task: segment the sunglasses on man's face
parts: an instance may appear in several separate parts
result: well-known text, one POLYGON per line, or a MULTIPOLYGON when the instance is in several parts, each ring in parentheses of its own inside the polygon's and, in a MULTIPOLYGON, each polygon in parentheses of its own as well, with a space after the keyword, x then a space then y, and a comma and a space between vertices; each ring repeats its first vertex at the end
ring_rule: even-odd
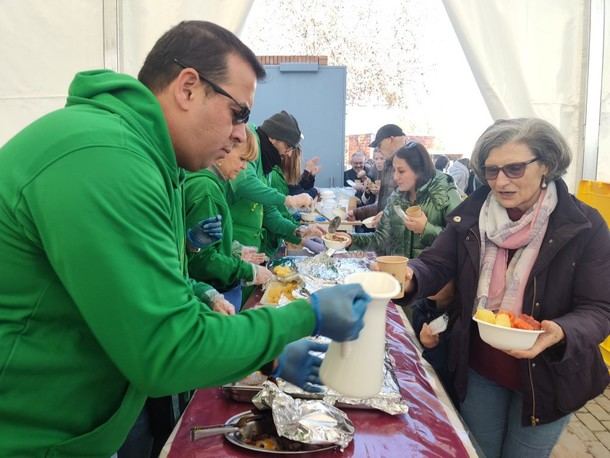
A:
POLYGON ((523 177, 527 166, 532 163, 538 160, 538 158, 534 158, 528 161, 507 164, 503 166, 483 166, 484 175, 486 180, 495 180, 498 176, 501 170, 507 178, 515 179, 523 177))
POLYGON ((191 68, 196 71, 201 80, 209 85, 215 93, 225 96, 234 102, 239 108, 238 110, 232 109, 232 121, 233 125, 243 124, 248 122, 250 114, 250 108, 246 105, 237 101, 234 97, 215 83, 203 76, 201 72, 192 66, 188 66, 174 57, 174 62, 182 68, 191 68))

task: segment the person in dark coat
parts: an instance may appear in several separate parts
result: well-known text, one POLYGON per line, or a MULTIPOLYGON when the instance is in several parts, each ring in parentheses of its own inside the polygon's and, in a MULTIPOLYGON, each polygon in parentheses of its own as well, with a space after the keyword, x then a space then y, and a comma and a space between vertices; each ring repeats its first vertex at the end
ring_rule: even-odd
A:
POLYGON ((360 207, 348 212, 348 219, 363 220, 371 216, 377 216, 374 226, 376 226, 380 219, 389 197, 392 193, 396 186, 393 179, 393 169, 392 160, 397 150, 406 144, 407 137, 401 128, 394 124, 388 124, 381 127, 377 132, 374 141, 368 145, 372 148, 378 148, 383 154, 386 160, 383 171, 376 178, 379 182, 379 187, 376 200, 371 204, 360 207))
POLYGON ((557 129, 541 119, 498 120, 484 132, 477 142, 470 162, 475 172, 486 185, 478 189, 449 215, 447 225, 431 247, 409 263, 406 291, 408 300, 429 296, 453 279, 456 285, 456 296, 450 307, 449 365, 463 418, 487 457, 512 456, 549 456, 572 412, 604 391, 610 380, 598 346, 610 333, 610 289, 607 282, 610 269, 610 233, 599 212, 570 195, 562 177, 570 162, 569 147, 557 129), (495 311, 501 307, 515 314, 526 313, 540 321, 543 332, 530 349, 522 351, 499 351, 482 341, 472 316, 478 307, 495 311))

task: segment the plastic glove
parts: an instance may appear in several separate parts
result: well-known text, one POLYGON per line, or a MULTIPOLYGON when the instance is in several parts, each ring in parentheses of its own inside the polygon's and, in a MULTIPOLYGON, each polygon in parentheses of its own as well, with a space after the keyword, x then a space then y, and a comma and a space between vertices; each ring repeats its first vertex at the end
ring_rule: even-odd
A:
POLYGON ((222 238, 222 218, 220 214, 200 221, 197 225, 191 228, 187 232, 187 238, 190 250, 198 251, 209 246, 222 238))
POLYGON ((244 246, 242 247, 240 256, 242 260, 255 264, 261 264, 266 261, 267 261, 267 257, 265 253, 261 253, 257 252, 257 248, 255 247, 244 246))
POLYGON ((365 292, 359 284, 346 284, 319 290, 311 295, 311 304, 316 316, 316 326, 312 335, 319 334, 330 338, 335 341, 355 340, 364 326, 363 320, 367 305, 371 301, 371 297, 365 292))
POLYGON ((311 196, 305 192, 300 194, 291 196, 287 196, 285 199, 285 207, 295 208, 310 207, 313 200, 311 196))
POLYGON ((318 392, 322 391, 319 375, 320 366, 322 362, 322 358, 316 355, 311 354, 310 352, 326 352, 329 345, 316 342, 306 339, 301 339, 286 346, 278 359, 278 365, 272 374, 272 376, 281 378, 307 391, 314 392, 318 392))
POLYGON ((301 237, 319 237, 323 235, 327 232, 325 228, 317 224, 310 224, 306 226, 302 226, 300 232, 301 237))
POLYGON ((318 237, 313 237, 309 238, 305 238, 303 242, 303 246, 311 251, 316 254, 326 250, 326 248, 322 239, 318 237))
POLYGON ((212 309, 217 312, 224 315, 235 315, 235 307, 231 303, 226 300, 222 294, 217 294, 212 301, 212 309))
POLYGON ((273 274, 270 270, 260 265, 252 264, 255 269, 255 275, 253 281, 253 285, 260 285, 264 284, 272 278, 273 274))

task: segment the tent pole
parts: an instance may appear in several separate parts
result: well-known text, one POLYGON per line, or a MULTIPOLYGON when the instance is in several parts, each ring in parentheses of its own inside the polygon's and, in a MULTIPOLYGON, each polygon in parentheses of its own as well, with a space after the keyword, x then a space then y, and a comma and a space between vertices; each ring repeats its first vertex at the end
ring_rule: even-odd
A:
POLYGON ((119 59, 119 52, 120 16, 120 0, 103 0, 103 44, 104 68, 115 71, 121 71, 119 59))
POLYGON ((584 135, 584 146, 582 166, 582 179, 597 180, 601 107, 603 72, 604 40, 605 6, 605 0, 589 0, 590 6, 589 40, 585 118, 584 135))

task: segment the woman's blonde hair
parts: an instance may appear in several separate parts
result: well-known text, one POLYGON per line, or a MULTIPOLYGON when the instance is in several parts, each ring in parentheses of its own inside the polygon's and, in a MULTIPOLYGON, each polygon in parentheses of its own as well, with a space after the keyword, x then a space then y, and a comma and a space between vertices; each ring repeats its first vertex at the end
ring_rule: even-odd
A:
POLYGON ((289 156, 282 156, 282 170, 284 174, 284 177, 289 185, 295 185, 299 182, 301 175, 301 148, 297 146, 293 148, 293 153, 289 156))
POLYGON ((257 158, 259 147, 257 139, 252 129, 248 125, 246 128, 246 136, 245 149, 242 155, 242 159, 249 161, 253 161, 257 158))

